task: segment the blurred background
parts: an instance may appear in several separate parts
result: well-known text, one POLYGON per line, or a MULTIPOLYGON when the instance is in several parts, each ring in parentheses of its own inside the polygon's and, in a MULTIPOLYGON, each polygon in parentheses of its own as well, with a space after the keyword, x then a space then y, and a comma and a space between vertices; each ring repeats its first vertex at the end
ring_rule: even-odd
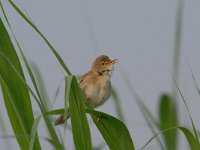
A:
MULTIPOLYGON (((132 96, 124 81, 121 72, 126 73, 134 89, 154 116, 158 119, 158 108, 160 96, 164 93, 172 93, 174 83, 173 82, 170 72, 173 72, 173 61, 175 45, 177 7, 178 1, 176 0, 163 1, 157 0, 94 0, 81 0, 39 1, 20 1, 15 0, 15 2, 36 25, 56 49, 62 57, 72 73, 79 76, 89 70, 93 61, 98 55, 105 54, 111 58, 115 58, 119 59, 119 63, 115 65, 115 69, 112 79, 112 85, 115 89, 119 97, 125 123, 127 126, 134 141, 136 149, 141 148, 153 135, 148 127, 142 114, 135 100, 132 96)), ((191 0, 185 2, 183 10, 182 33, 181 37, 179 78, 178 82, 184 96, 186 97, 188 105, 197 128, 200 128, 199 108, 200 104, 200 98, 194 84, 187 62, 190 64, 198 85, 200 82, 200 70, 199 66, 200 46, 200 21, 199 17, 200 11, 200 1, 191 0)), ((29 61, 37 66, 40 71, 50 98, 53 101, 57 89, 65 75, 55 57, 40 37, 16 12, 7 1, 2 1, 10 22, 20 44, 29 61)), ((191 127, 187 112, 181 99, 178 99, 178 118, 180 125, 191 127)), ((13 135, 9 122, 1 93, 0 94, 0 106, 1 118, 7 126, 6 131, 8 135, 13 135)), ((117 117, 114 101, 110 99, 107 103, 98 109, 99 110, 117 117)), ((2 149, 10 148, 15 150, 18 146, 14 138, 8 139, 0 139, 0 144, 2 149)), ((94 146, 98 146, 104 140, 91 122, 91 127, 94 146)), ((64 100, 63 96, 64 84, 63 83, 58 97, 53 106, 54 109, 63 108, 64 100)), ((188 144, 182 134, 179 134, 179 144, 178 149, 184 150, 188 150, 188 144)), ((70 131, 67 130, 68 133, 65 142, 68 148, 73 149, 73 143, 70 131)), ((146 149, 160 149, 155 139, 146 149)), ((41 122, 39 129, 39 135, 45 136, 46 133, 41 122)), ((33 100, 33 108, 37 116, 39 109, 33 100)), ((44 149, 50 146, 44 141, 44 149)), ((62 127, 56 127, 59 131, 63 131, 62 127)), ((3 16, 0 10, 0 16, 3 16)), ((102 149, 108 149, 106 146, 102 149)), ((27 78, 28 82, 31 80, 27 78)))

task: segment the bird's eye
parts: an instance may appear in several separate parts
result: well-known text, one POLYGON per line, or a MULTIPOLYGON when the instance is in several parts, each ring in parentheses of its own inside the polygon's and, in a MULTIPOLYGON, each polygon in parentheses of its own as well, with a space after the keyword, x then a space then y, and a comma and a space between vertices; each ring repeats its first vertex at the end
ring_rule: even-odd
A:
POLYGON ((100 64, 105 65, 105 63, 103 62, 100 64))

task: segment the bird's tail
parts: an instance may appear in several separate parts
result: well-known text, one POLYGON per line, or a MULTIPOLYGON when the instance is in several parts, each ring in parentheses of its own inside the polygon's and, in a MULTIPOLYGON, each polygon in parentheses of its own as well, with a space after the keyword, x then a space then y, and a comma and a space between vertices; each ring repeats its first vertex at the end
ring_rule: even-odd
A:
POLYGON ((69 117, 68 115, 65 119, 64 116, 65 115, 60 115, 56 120, 54 124, 54 126, 55 126, 65 123, 65 122, 69 117))

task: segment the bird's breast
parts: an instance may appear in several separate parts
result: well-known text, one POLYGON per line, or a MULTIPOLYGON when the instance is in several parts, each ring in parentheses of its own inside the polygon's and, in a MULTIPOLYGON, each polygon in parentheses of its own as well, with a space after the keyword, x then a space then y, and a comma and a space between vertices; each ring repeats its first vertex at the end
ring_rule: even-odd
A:
POLYGON ((95 83, 91 83, 91 85, 86 87, 88 88, 85 90, 86 94, 86 95, 90 101, 93 106, 96 107, 100 106, 101 105, 106 101, 108 100, 111 94, 111 85, 110 80, 106 80, 104 81, 100 81, 94 84, 95 83))

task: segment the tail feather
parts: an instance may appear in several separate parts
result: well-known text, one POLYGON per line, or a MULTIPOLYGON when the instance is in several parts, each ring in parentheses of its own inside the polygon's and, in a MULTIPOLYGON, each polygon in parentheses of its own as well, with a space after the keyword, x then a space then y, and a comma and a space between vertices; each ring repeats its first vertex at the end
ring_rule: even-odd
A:
POLYGON ((60 115, 58 118, 58 120, 57 118, 54 124, 54 126, 55 126, 65 123, 66 119, 64 119, 64 115, 60 115))

